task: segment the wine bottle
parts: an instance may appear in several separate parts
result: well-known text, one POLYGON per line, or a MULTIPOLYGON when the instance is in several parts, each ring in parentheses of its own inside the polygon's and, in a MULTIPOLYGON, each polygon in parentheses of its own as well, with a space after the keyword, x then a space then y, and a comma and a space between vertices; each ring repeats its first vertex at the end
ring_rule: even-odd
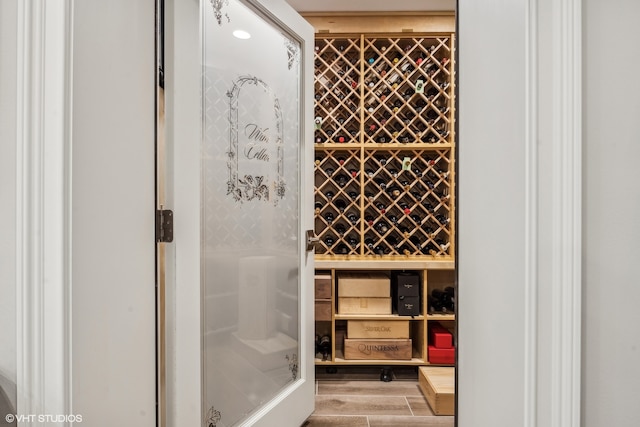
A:
POLYGON ((384 191, 386 188, 386 182, 385 180, 381 178, 377 178, 375 181, 377 185, 378 185, 380 189, 384 191))
POLYGON ((335 217, 333 213, 332 212, 328 212, 326 213, 325 213, 324 217, 327 223, 330 224, 334 221, 335 217))
POLYGON ((323 207, 323 206, 321 202, 315 202, 315 213, 316 215, 319 214, 323 207))
POLYGON ((391 235, 386 238, 387 245, 388 244, 392 249, 396 249, 398 245, 398 242, 395 236, 391 235))
POLYGON ((343 187, 349 182, 349 178, 344 174, 340 174, 335 178, 335 182, 341 187, 343 187))
POLYGON ((336 207, 340 212, 344 212, 344 209, 345 211, 347 205, 345 201, 342 199, 338 199, 334 201, 335 208, 336 207))
POLYGON ((393 185, 389 187, 388 192, 392 197, 396 198, 400 196, 402 192, 401 191, 399 187, 395 185, 393 185))
POLYGON ((398 220, 396 216, 394 215, 389 215, 388 217, 390 222, 395 225, 398 223, 398 220))
POLYGON ((370 226, 373 226, 374 222, 374 220, 372 216, 370 215, 366 215, 365 218, 366 223, 370 226))
POLYGON ((437 220, 441 223, 439 224, 445 225, 449 223, 449 218, 441 214, 439 214, 435 216, 436 220, 437 220))
POLYGON ((354 191, 350 191, 349 193, 348 191, 348 196, 349 196, 351 200, 356 200, 358 197, 358 193, 354 191))
POLYGON ((357 248, 359 241, 355 237, 351 236, 348 237, 348 242, 351 247, 353 248, 357 248))
POLYGON ((381 214, 384 214, 386 211, 386 207, 385 205, 381 203, 377 203, 376 206, 378 210, 379 210, 381 214))
POLYGON ((327 167, 325 170, 326 175, 329 177, 331 177, 334 173, 335 172, 334 168, 330 167, 327 167))
POLYGON ((336 253, 342 255, 346 255, 350 252, 349 251, 348 247, 344 244, 339 244, 335 252, 336 253))
POLYGON ((344 226, 345 225, 339 224, 335 226, 334 229, 338 235, 342 236, 345 234, 346 230, 344 226))
POLYGON ((353 213, 349 213, 347 216, 347 218, 352 225, 356 225, 358 221, 358 217, 354 214, 353 213))
POLYGON ((380 221, 376 223, 375 227, 378 232, 378 233, 382 234, 386 233, 389 229, 388 223, 384 221, 380 221))
POLYGON ((405 215, 409 215, 411 212, 411 210, 407 203, 403 203, 405 202, 399 204, 400 209, 402 210, 405 215))
POLYGON ((318 348, 319 346, 319 351, 322 355, 322 361, 326 361, 330 359, 331 351, 331 337, 328 335, 324 335, 320 337, 318 348))
POLYGON ((375 247, 374 252, 378 255, 382 255, 389 254, 390 252, 389 248, 388 248, 385 246, 380 245, 375 247))
POLYGON ((328 200, 333 200, 331 199, 335 196, 334 195, 333 191, 332 191, 328 190, 330 191, 325 192, 325 195, 328 200))
POLYGON ((352 178, 356 178, 358 174, 358 171, 356 169, 352 168, 350 168, 349 171, 352 177, 352 178))
POLYGON ((366 237, 364 242, 368 249, 373 249, 375 242, 371 237, 366 237))

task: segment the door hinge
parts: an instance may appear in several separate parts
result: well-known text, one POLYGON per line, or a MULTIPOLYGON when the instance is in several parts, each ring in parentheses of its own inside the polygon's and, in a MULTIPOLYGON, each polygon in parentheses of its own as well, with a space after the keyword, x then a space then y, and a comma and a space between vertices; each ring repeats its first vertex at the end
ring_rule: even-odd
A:
POLYGON ((170 210, 165 210, 161 209, 156 211, 156 242, 173 242, 173 212, 170 210))

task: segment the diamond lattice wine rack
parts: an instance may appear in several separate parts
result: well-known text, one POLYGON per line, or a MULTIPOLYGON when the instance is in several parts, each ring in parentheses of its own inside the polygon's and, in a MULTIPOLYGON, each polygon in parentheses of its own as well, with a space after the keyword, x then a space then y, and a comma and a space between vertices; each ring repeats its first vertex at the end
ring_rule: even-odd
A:
POLYGON ((410 258, 452 259, 454 251, 454 151, 455 147, 454 112, 453 34, 418 34, 390 36, 377 34, 352 36, 316 35, 315 58, 315 229, 321 241, 315 252, 317 259, 404 259, 410 258))

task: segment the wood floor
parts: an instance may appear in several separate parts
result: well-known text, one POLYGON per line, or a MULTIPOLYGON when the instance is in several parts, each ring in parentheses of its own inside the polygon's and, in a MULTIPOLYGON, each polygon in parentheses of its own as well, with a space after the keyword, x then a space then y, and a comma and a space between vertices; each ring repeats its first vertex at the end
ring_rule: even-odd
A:
POLYGON ((394 379, 390 382, 380 382, 381 367, 341 367, 336 374, 327 373, 323 367, 316 370, 316 386, 315 411, 309 419, 304 423, 302 427, 400 427, 421 426, 454 427, 454 416, 435 416, 419 388, 417 368, 393 368, 394 379))

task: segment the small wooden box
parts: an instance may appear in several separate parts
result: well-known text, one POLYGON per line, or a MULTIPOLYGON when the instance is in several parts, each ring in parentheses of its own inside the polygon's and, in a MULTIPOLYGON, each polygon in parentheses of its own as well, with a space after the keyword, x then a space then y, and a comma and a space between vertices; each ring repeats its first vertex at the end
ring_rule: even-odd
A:
POLYGON ((391 314, 391 297, 380 298, 370 297, 338 297, 338 314, 391 314))
POLYGON ((331 275, 315 275, 315 299, 331 299, 331 275))
POLYGON ((344 355, 345 359, 365 360, 370 359, 395 360, 410 360, 412 357, 412 339, 357 339, 345 338, 344 343, 344 355))
POLYGON ((427 366, 419 368, 419 385, 429 404, 435 415, 455 415, 455 368, 451 367, 430 367, 427 366))
POLYGON ((390 281, 389 277, 383 273, 377 272, 340 272, 338 275, 338 297, 391 297, 390 281))
POLYGON ((347 323, 347 338, 384 338, 386 339, 393 338, 397 339, 402 338, 409 338, 409 321, 379 320, 349 320, 347 323))
POLYGON ((315 321, 331 321, 331 316, 332 312, 331 307, 331 300, 326 301, 322 300, 315 300, 315 321))

